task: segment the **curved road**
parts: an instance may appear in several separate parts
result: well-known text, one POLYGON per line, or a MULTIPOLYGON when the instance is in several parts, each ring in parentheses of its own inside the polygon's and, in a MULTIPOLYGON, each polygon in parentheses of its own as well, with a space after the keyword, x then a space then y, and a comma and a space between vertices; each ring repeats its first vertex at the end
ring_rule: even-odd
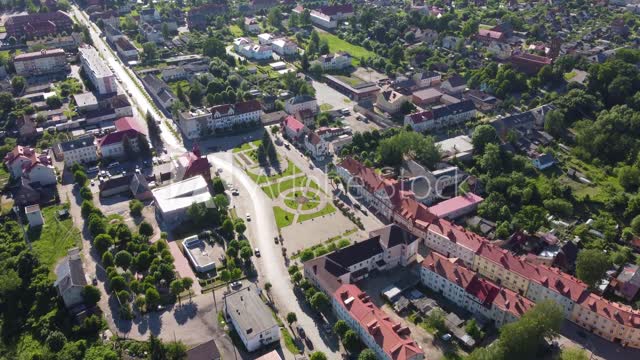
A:
POLYGON ((272 208, 272 202, 243 170, 235 164, 231 153, 217 153, 208 156, 210 162, 217 168, 222 170, 221 176, 228 182, 232 183, 240 189, 240 196, 234 198, 234 203, 239 217, 249 212, 252 220, 246 223, 252 236, 248 237, 254 242, 254 246, 260 249, 261 257, 256 259, 263 283, 269 282, 273 285, 270 293, 272 298, 279 308, 280 314, 285 314, 293 311, 297 316, 297 324, 301 325, 314 346, 313 350, 323 351, 329 358, 336 359, 340 358, 337 346, 334 351, 326 345, 314 320, 303 311, 294 294, 292 285, 289 279, 289 275, 281 254, 280 245, 276 245, 273 240, 278 233, 272 208))

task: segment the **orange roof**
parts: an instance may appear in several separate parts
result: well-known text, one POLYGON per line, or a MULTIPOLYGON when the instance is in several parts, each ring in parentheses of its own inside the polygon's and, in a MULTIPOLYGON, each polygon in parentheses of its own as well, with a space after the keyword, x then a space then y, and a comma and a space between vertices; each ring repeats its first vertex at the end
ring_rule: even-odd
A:
POLYGON ((517 257, 507 250, 498 247, 485 241, 480 247, 477 253, 477 255, 497 264, 528 279, 531 279, 535 277, 537 273, 535 266, 521 258, 517 257))
POLYGON ((588 309, 593 312, 597 313, 598 315, 623 325, 636 328, 640 328, 640 312, 634 310, 629 306, 609 301, 592 293, 585 297, 578 303, 583 307, 588 309))
POLYGON ((410 330, 401 324, 393 322, 388 315, 373 304, 366 293, 362 292, 357 286, 350 284, 344 284, 333 294, 337 301, 345 308, 352 318, 358 322, 364 331, 366 331, 390 358, 394 360, 403 360, 410 359, 419 354, 424 353, 410 336, 410 330))
POLYGON ((532 308, 535 304, 531 301, 520 295, 508 289, 502 287, 493 300, 493 305, 497 307, 503 311, 508 312, 519 318, 527 311, 532 308))

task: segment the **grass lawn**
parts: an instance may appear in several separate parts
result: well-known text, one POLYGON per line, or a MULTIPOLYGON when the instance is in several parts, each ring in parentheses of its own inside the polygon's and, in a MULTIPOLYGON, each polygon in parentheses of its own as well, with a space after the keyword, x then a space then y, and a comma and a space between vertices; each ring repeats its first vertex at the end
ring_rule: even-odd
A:
POLYGON ((236 153, 252 149, 254 148, 253 144, 254 145, 257 147, 261 144, 261 140, 256 140, 258 141, 244 143, 239 147, 234 148, 232 152, 236 153))
MULTIPOLYGON (((67 250, 75 246, 81 246, 81 238, 80 231, 74 226, 71 217, 60 221, 57 216, 57 211, 63 208, 60 206, 52 206, 42 209, 45 225, 39 229, 34 229, 29 231, 29 238, 32 243, 34 251, 41 263, 52 269, 58 260, 67 254, 67 250)), ((55 276, 52 271, 51 276, 55 276)))
POLYGON ((288 179, 262 188, 269 197, 273 199, 277 197, 281 193, 287 190, 297 188, 302 188, 306 185, 308 178, 305 176, 300 176, 294 178, 288 179))
POLYGON ((295 215, 284 210, 279 207, 273 207, 274 214, 278 228, 280 229, 287 226, 291 225, 293 221, 294 216, 295 215))
POLYGON ((297 210, 299 204, 297 200, 293 199, 285 199, 284 201, 285 205, 291 209, 296 210, 297 210))
POLYGON ((237 38, 237 37, 241 37, 244 35, 244 31, 236 24, 234 24, 230 26, 229 29, 232 35, 237 38))
POLYGON ((310 214, 303 214, 298 217, 298 223, 301 223, 308 220, 321 216, 327 215, 332 213, 336 211, 335 207, 331 204, 327 204, 323 209, 317 212, 310 214))
POLYGON ((179 85, 181 86, 184 93, 187 94, 189 90, 190 86, 189 82, 185 80, 179 80, 181 81, 177 81, 168 83, 169 86, 174 94, 177 94, 177 89, 179 85))
POLYGON ((8 172, 4 167, 0 167, 0 188, 4 188, 8 182, 10 178, 10 174, 8 172))
POLYGON ((574 71, 569 72, 564 74, 564 79, 567 81, 571 80, 572 78, 576 76, 576 72, 574 71))
POLYGON ((333 109, 333 106, 329 104, 322 104, 319 106, 320 110, 324 112, 329 111, 333 109))
POLYGON ((332 54, 338 51, 345 51, 349 53, 353 58, 354 56, 353 62, 355 66, 359 65, 359 59, 364 57, 366 58, 374 56, 374 53, 360 46, 354 45, 348 42, 341 39, 335 35, 328 33, 323 32, 318 34, 321 40, 326 40, 329 46, 329 50, 332 54))
POLYGON ((308 201, 302 204, 302 210, 310 210, 316 208, 319 204, 319 202, 315 201, 308 201))

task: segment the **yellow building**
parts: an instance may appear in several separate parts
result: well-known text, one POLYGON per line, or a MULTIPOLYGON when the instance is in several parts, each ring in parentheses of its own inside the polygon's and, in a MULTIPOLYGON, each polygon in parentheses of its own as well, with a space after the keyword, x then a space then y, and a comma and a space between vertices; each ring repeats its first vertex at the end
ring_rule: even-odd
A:
POLYGON ((496 283, 520 294, 525 295, 529 287, 530 280, 535 274, 535 267, 522 259, 515 256, 508 251, 492 245, 488 243, 483 243, 478 250, 474 259, 473 270, 496 283))

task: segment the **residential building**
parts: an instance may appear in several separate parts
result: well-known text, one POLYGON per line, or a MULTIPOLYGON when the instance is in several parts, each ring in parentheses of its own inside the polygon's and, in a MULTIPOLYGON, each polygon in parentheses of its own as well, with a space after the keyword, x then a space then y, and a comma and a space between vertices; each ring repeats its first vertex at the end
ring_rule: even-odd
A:
POLYGON ((66 60, 66 56, 64 50, 60 49, 51 49, 49 50, 42 50, 37 52, 25 53, 15 56, 13 60, 14 65, 17 75, 25 77, 42 75, 60 72, 68 71, 69 67, 66 60))
POLYGON ((296 43, 286 38, 274 39, 271 45, 273 52, 281 56, 289 56, 296 55, 298 51, 298 47, 296 43))
POLYGON ((495 97, 489 94, 478 90, 472 89, 463 94, 463 99, 473 101, 476 107, 480 111, 491 111, 499 104, 499 100, 495 97))
POLYGON ((318 63, 321 67, 323 71, 340 70, 347 68, 352 66, 352 58, 349 53, 343 52, 337 52, 339 53, 322 55, 313 63, 318 63))
POLYGON ((260 26, 258 20, 254 17, 245 17, 244 23, 244 27, 246 31, 252 33, 256 33, 260 32, 260 26))
POLYGON ((433 104, 437 104, 440 100, 444 94, 434 87, 430 87, 420 90, 416 91, 412 94, 411 101, 417 106, 424 108, 433 104))
POLYGON ((71 97, 76 106, 76 110, 83 113, 89 111, 97 110, 99 108, 99 104, 97 99, 95 95, 91 92, 85 92, 83 93, 75 94, 71 97))
POLYGON ((527 53, 519 52, 515 52, 510 56, 510 61, 514 66, 518 70, 523 72, 529 75, 537 75, 540 70, 546 65, 552 65, 552 59, 547 57, 527 53))
POLYGON ((38 38, 31 40, 27 40, 26 44, 28 48, 37 48, 39 47, 47 50, 60 49, 64 50, 68 52, 76 52, 79 45, 82 43, 81 34, 76 32, 74 32, 68 35, 59 34, 55 34, 55 36, 50 35, 45 38, 38 38))
POLYGON ((402 106, 410 101, 410 97, 402 93, 396 91, 390 88, 386 88, 378 93, 375 105, 382 111, 392 115, 398 113, 402 108, 402 106))
POLYGON ((224 312, 227 319, 233 326, 236 332, 248 351, 252 352, 257 350, 274 342, 278 342, 280 338, 280 329, 273 316, 271 311, 262 300, 258 293, 258 289, 253 285, 228 294, 224 298, 224 312))
POLYGON ((33 204, 35 205, 26 206, 24 209, 25 215, 27 218, 28 223, 30 228, 36 227, 44 225, 44 220, 39 204, 33 204))
POLYGON ((510 45, 502 42, 496 41, 491 41, 485 46, 485 50, 492 55, 498 59, 503 60, 509 59, 512 53, 512 49, 510 45))
POLYGON ((508 39, 505 33, 495 28, 489 29, 483 28, 479 28, 476 36, 476 40, 487 44, 493 42, 504 42, 508 39))
POLYGON ((321 6, 317 11, 322 14, 329 16, 339 21, 342 21, 354 16, 354 9, 352 4, 348 3, 349 4, 337 5, 329 5, 321 6))
POLYGON ((540 154, 533 159, 532 161, 534 166, 539 170, 543 170, 553 166, 556 162, 555 158, 550 154, 546 153, 544 154, 540 154))
POLYGON ((101 157, 106 159, 111 158, 124 158, 140 152, 142 148, 141 142, 147 142, 146 138, 142 129, 133 117, 125 117, 117 120, 114 123, 116 130, 107 134, 98 140, 98 150, 101 157))
POLYGON ((466 82, 463 77, 455 73, 454 75, 445 80, 441 85, 441 89, 448 94, 453 95, 461 94, 466 88, 466 82))
POLYGON ((263 33, 258 35, 258 41, 260 45, 271 45, 274 39, 275 39, 274 35, 273 35, 269 33, 263 33))
POLYGON ((303 110, 308 110, 314 113, 317 113, 319 109, 317 101, 314 97, 307 95, 298 95, 300 96, 295 96, 289 99, 285 102, 285 110, 287 113, 292 115, 303 110))
POLYGON ((262 112, 262 108, 258 100, 250 100, 232 104, 217 105, 210 108, 193 109, 179 113, 178 125, 187 138, 192 139, 222 131, 227 131, 242 126, 258 123, 262 112))
POLYGON ((73 24, 72 20, 65 12, 59 11, 44 13, 35 13, 11 16, 6 20, 4 24, 8 38, 12 36, 18 39, 24 36, 29 38, 60 34, 61 32, 71 33, 73 24))
POLYGON ((156 20, 160 20, 161 18, 160 14, 157 9, 153 8, 144 8, 139 11, 140 18, 144 21, 148 22, 156 20))
POLYGON ((304 138, 304 146, 314 159, 319 160, 323 160, 329 153, 328 147, 328 143, 321 138, 314 132, 309 132, 304 138))
POLYGON ((87 46, 79 48, 80 58, 83 70, 99 94, 103 95, 113 93, 117 91, 117 85, 115 76, 106 64, 94 47, 87 45, 87 46))
POLYGON ((10 152, 5 155, 4 162, 5 165, 14 179, 24 178, 29 184, 33 184, 37 183, 42 186, 56 184, 57 180, 56 173, 52 163, 51 158, 47 155, 36 153, 35 149, 18 145, 10 152))
POLYGON ((117 52, 121 59, 127 62, 134 61, 138 60, 138 51, 136 48, 127 37, 121 37, 114 41, 117 52))
POLYGON ((83 299, 82 293, 86 285, 88 285, 80 256, 80 249, 76 248, 73 248, 68 251, 68 254, 56 268, 55 270, 56 276, 56 280, 54 284, 58 293, 62 298, 66 307, 71 308, 82 303, 83 299))
POLYGON ((212 197, 209 191, 207 181, 201 176, 196 176, 180 181, 158 188, 152 190, 153 198, 156 205, 156 213, 160 220, 170 226, 174 226, 184 220, 187 212, 187 209, 195 203, 199 204, 211 201, 212 197))
POLYGON ((284 119, 282 123, 282 127, 284 130, 284 135, 289 139, 299 141, 302 137, 306 129, 303 123, 293 116, 289 115, 284 119))
POLYGON ((138 28, 140 33, 144 39, 148 42, 156 43, 157 44, 161 44, 165 42, 164 36, 161 30, 156 27, 154 27, 151 23, 143 21, 138 22, 138 28))
POLYGON ((633 301, 637 294, 640 287, 640 267, 637 265, 628 263, 623 266, 621 271, 614 281, 612 282, 612 286, 614 287, 616 295, 623 297, 628 301, 633 301))
POLYGON ((238 54, 250 59, 259 60, 265 60, 272 59, 273 50, 271 45, 261 44, 254 44, 252 40, 247 38, 238 38, 234 40, 234 49, 238 54))
POLYGON ((473 102, 469 100, 465 100, 460 102, 434 107, 430 110, 423 111, 409 114, 404 117, 404 126, 410 125, 414 131, 423 132, 427 130, 438 129, 461 123, 470 120, 476 116, 476 110, 473 102))
POLYGON ((366 346, 374 352, 378 359, 399 360, 424 360, 424 352, 410 336, 409 328, 393 321, 387 314, 376 306, 367 295, 356 286, 351 284, 345 284, 336 290, 332 297, 332 306, 338 318, 344 320, 359 336, 366 346))
POLYGON ((73 164, 78 163, 84 164, 97 162, 98 156, 97 147, 93 136, 88 136, 60 143, 57 146, 61 158, 64 162, 66 167, 71 167, 73 164))
POLYGON ((120 20, 116 10, 108 10, 106 11, 101 11, 93 12, 89 15, 89 19, 93 22, 97 24, 101 21, 103 25, 108 25, 118 28, 120 25, 120 20))
POLYGON ((163 81, 155 76, 149 74, 142 77, 142 82, 147 90, 155 101, 166 113, 170 112, 172 105, 178 101, 177 97, 172 91, 170 87, 163 81))

